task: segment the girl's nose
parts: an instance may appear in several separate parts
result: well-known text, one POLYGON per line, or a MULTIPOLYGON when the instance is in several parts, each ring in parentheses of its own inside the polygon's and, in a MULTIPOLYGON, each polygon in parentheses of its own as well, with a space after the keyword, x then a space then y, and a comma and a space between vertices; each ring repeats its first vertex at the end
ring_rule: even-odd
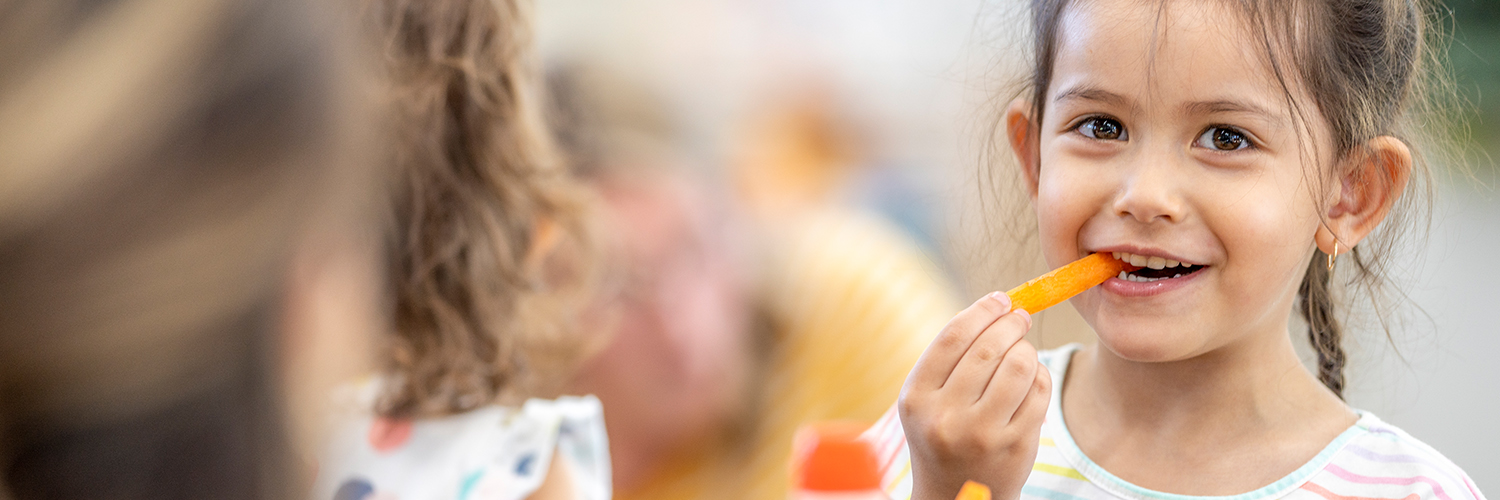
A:
POLYGON ((1148 224, 1156 222, 1175 223, 1182 222, 1186 216, 1184 199, 1181 195, 1181 176, 1175 173, 1174 163, 1175 159, 1164 155, 1147 155, 1141 163, 1130 169, 1113 203, 1112 209, 1117 216, 1133 218, 1139 222, 1148 224))

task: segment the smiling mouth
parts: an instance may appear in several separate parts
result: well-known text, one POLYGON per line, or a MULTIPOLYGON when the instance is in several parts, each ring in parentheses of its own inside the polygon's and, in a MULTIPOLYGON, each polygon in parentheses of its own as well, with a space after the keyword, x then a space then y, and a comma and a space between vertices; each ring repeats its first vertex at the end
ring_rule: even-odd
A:
POLYGON ((1136 282, 1151 282, 1169 279, 1180 278, 1197 272, 1207 267, 1206 265, 1199 265, 1167 259, 1160 257, 1139 255, 1126 252, 1114 252, 1113 256, 1117 259, 1129 263, 1134 266, 1140 266, 1140 269, 1133 271, 1122 271, 1117 278, 1122 280, 1136 282))

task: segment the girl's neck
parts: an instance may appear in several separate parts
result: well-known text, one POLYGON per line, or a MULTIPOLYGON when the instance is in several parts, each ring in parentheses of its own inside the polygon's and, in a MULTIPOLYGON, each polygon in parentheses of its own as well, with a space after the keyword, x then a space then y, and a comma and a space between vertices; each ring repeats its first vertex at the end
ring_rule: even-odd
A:
POLYGON ((1293 348, 1286 332, 1282 330, 1278 335, 1257 335, 1188 359, 1171 362, 1136 362, 1122 358, 1098 344, 1086 348, 1077 356, 1069 385, 1091 394, 1089 399, 1125 420, 1137 419, 1158 424, 1180 417, 1202 422, 1205 418, 1270 419, 1307 406, 1309 400, 1336 399, 1304 369, 1293 348))
POLYGON ((1144 487, 1182 494, 1219 495, 1244 493, 1275 481, 1310 459, 1357 419, 1353 412, 1303 368, 1284 329, 1278 334, 1266 333, 1179 362, 1143 363, 1123 359, 1098 344, 1079 351, 1072 359, 1062 392, 1063 416, 1075 440, 1084 453, 1111 473, 1144 487), (1271 457, 1252 471, 1246 471, 1236 457, 1271 457), (1184 482, 1182 472, 1197 479, 1184 482))

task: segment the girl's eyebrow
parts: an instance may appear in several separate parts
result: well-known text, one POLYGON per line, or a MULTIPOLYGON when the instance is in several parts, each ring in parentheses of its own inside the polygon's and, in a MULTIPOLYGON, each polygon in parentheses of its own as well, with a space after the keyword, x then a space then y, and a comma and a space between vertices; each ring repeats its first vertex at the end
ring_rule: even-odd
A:
POLYGON ((1262 106, 1248 102, 1221 99, 1209 101, 1197 101, 1185 104, 1184 109, 1188 114, 1242 113, 1257 115, 1269 123, 1279 123, 1283 121, 1280 114, 1274 113, 1262 106))
POLYGON ((1060 102, 1075 99, 1101 102, 1103 103, 1123 107, 1130 107, 1130 99, 1122 95, 1094 87, 1080 85, 1068 89, 1058 94, 1053 102, 1060 102))

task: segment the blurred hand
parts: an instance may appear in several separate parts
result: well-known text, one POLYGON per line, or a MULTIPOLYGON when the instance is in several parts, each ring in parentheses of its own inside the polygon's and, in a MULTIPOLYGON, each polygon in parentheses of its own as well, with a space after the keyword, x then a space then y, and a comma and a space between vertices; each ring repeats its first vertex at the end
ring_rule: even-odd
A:
POLYGON ((1040 430, 1050 398, 1051 382, 1048 372, 1039 362, 1035 348, 1022 338, 1031 326, 1031 318, 1023 309, 1012 312, 1010 298, 998 292, 987 295, 954 317, 926 350, 906 380, 897 406, 910 449, 913 480, 913 500, 948 500, 954 498, 967 479, 990 486, 997 500, 1016 499, 1031 470, 1038 446, 1040 430))

